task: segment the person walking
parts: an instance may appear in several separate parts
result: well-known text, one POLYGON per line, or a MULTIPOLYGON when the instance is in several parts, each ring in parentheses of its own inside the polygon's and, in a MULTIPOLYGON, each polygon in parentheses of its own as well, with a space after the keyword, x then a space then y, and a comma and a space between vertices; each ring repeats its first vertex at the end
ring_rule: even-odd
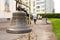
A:
POLYGON ((33 15, 34 24, 36 24, 37 18, 37 14, 35 12, 33 15))

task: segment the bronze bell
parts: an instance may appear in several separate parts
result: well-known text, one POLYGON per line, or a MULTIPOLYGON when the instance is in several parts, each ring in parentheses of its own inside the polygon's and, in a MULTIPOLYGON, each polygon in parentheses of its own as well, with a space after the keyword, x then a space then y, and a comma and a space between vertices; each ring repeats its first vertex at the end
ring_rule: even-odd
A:
POLYGON ((16 25, 10 26, 12 27, 7 28, 7 32, 10 33, 17 34, 28 33, 32 31, 31 27, 30 29, 27 23, 26 14, 26 13, 22 11, 17 11, 19 12, 15 12, 14 11, 12 20, 15 19, 16 21, 16 25))

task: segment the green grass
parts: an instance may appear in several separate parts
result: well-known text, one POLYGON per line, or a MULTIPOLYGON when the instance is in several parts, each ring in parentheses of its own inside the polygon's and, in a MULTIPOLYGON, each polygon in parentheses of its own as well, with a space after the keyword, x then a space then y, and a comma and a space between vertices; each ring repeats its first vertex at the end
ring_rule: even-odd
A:
POLYGON ((50 18, 49 20, 51 21, 53 26, 53 30, 56 35, 58 40, 60 40, 60 18, 50 18))

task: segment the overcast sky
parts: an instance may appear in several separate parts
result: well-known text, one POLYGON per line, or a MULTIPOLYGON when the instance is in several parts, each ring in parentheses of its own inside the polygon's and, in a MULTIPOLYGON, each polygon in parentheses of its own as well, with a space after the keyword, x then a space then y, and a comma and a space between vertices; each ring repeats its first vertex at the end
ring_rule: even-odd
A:
POLYGON ((56 13, 60 13, 60 0, 54 0, 54 5, 55 11, 56 13))

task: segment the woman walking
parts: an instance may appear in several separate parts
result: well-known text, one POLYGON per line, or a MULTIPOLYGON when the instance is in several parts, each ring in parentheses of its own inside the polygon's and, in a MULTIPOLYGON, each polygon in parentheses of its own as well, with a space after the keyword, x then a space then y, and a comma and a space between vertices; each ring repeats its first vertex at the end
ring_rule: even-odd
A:
POLYGON ((37 14, 35 12, 33 15, 34 24, 36 24, 37 18, 37 14))

